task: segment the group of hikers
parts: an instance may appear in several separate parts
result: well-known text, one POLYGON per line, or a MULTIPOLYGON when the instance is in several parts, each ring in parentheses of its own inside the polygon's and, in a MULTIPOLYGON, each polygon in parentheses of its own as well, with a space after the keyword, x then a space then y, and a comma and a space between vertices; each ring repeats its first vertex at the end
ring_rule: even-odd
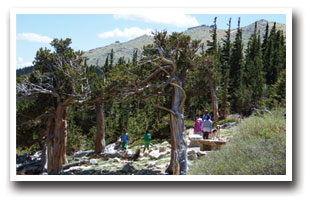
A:
MULTIPOLYGON (((212 120, 208 110, 205 110, 204 114, 203 114, 202 118, 199 117, 201 116, 197 114, 194 128, 194 133, 203 137, 203 139, 208 139, 211 133, 215 135, 217 131, 218 130, 213 130, 212 132, 212 120)), ((122 135, 121 138, 121 148, 124 150, 126 150, 129 139, 126 129, 123 129, 122 135)), ((144 149, 143 151, 144 153, 147 148, 149 151, 149 147, 151 139, 151 135, 149 131, 147 130, 144 136, 144 140, 145 144, 144 145, 144 149)))
MULTIPOLYGON (((125 150, 127 149, 127 145, 129 140, 128 134, 126 130, 127 129, 123 129, 121 140, 121 147, 124 151, 125 150)), ((143 153, 144 153, 147 148, 149 151, 149 147, 151 139, 151 135, 149 131, 147 130, 145 135, 144 136, 144 141, 145 141, 143 153)))
POLYGON ((212 122, 211 115, 210 115, 208 110, 205 110, 204 114, 203 115, 201 119, 199 114, 197 114, 195 118, 196 118, 195 123, 194 130, 194 134, 202 136, 203 139, 209 139, 209 135, 212 134, 215 136, 217 131, 218 130, 213 130, 212 132, 212 122))

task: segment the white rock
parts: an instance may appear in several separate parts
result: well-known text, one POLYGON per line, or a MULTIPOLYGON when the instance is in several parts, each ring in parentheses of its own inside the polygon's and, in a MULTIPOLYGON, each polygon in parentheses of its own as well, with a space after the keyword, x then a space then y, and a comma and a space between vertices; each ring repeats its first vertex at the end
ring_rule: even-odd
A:
POLYGON ((161 165, 157 165, 156 168, 159 169, 163 169, 167 168, 167 164, 163 164, 161 165))
POLYGON ((198 158, 197 153, 197 151, 192 149, 193 150, 191 150, 187 152, 187 156, 189 160, 193 160, 198 158))
POLYGON ((113 162, 120 162, 121 160, 119 158, 115 157, 114 159, 113 157, 113 162))
POLYGON ((76 152, 71 156, 72 158, 77 157, 81 157, 86 156, 92 153, 94 153, 94 150, 86 150, 88 151, 84 151, 76 152))
POLYGON ((165 156, 167 153, 168 152, 161 152, 160 154, 159 150, 156 150, 152 151, 150 154, 149 152, 149 157, 153 159, 157 159, 156 160, 161 158, 165 156))
POLYGON ((197 152, 198 158, 199 158, 203 156, 207 155, 207 152, 203 151, 199 151, 197 152))
POLYGON ((91 159, 90 162, 90 164, 94 165, 98 164, 98 161, 95 159, 91 159))
POLYGON ((167 148, 168 147, 162 146, 160 147, 159 148, 159 152, 166 152, 167 148))
POLYGON ((151 168, 154 167, 156 162, 155 161, 151 161, 146 164, 147 166, 147 168, 151 168))

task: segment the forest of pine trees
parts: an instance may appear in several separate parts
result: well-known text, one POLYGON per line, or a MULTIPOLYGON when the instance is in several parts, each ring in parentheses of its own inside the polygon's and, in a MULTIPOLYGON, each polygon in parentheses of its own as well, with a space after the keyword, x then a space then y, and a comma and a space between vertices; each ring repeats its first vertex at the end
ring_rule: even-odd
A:
POLYGON ((70 47, 71 39, 59 40, 55 39, 51 44, 55 51, 41 48, 37 53, 34 63, 34 70, 29 74, 17 77, 17 111, 16 115, 17 149, 31 152, 39 150, 46 146, 49 160, 49 173, 56 174, 61 170, 61 165, 66 163, 66 156, 80 150, 92 149, 98 152, 104 151, 105 145, 116 141, 120 136, 122 129, 126 128, 131 135, 131 143, 140 143, 143 139, 143 135, 147 129, 152 133, 154 140, 168 139, 180 157, 171 156, 170 174, 184 174, 186 167, 181 158, 184 153, 182 142, 178 140, 183 137, 184 125, 184 120, 193 120, 196 114, 202 114, 205 109, 211 110, 213 121, 225 119, 229 114, 241 114, 246 117, 251 114, 254 108, 268 108, 285 107, 286 77, 286 53, 285 36, 282 31, 278 30, 275 22, 271 28, 267 25, 262 39, 255 23, 255 29, 246 45, 243 41, 239 17, 236 38, 231 38, 231 19, 229 20, 225 37, 219 42, 217 35, 217 19, 215 17, 211 32, 211 39, 206 44, 202 44, 181 33, 154 32, 154 44, 145 46, 141 58, 135 50, 132 59, 128 61, 121 57, 115 64, 112 49, 103 66, 88 66, 82 52, 75 51, 70 47), (38 142, 46 138, 46 145, 38 142))

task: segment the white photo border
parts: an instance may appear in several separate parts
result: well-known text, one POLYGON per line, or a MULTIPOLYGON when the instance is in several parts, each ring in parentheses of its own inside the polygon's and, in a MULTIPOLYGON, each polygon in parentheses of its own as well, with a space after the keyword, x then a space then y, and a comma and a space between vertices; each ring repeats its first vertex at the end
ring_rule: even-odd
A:
POLYGON ((293 181, 292 146, 292 86, 292 8, 194 8, 165 8, 161 7, 143 8, 118 8, 113 7, 109 8, 12 8, 10 11, 10 180, 13 181, 293 181), (16 175, 16 15, 19 14, 116 14, 125 13, 129 14, 136 13, 150 13, 154 12, 158 13, 159 9, 161 13, 170 12, 188 14, 286 14, 286 175, 16 175))

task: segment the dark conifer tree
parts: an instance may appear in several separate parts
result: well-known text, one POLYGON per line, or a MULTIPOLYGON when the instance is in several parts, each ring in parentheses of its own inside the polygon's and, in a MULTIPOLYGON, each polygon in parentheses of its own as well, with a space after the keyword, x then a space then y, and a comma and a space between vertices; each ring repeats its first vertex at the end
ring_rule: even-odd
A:
POLYGON ((260 33, 257 33, 257 23, 255 23, 255 29, 253 34, 251 35, 246 52, 246 61, 244 69, 242 72, 242 84, 246 90, 243 91, 242 97, 243 107, 242 109, 245 114, 249 114, 253 107, 259 107, 261 103, 263 92, 264 87, 263 64, 262 59, 261 42, 260 33))
POLYGON ((222 97, 220 111, 222 117, 225 118, 226 118, 229 113, 230 102, 229 104, 228 99, 229 90, 228 92, 229 82, 229 77, 231 61, 231 42, 230 38, 231 28, 231 19, 230 17, 228 25, 228 29, 225 31, 226 35, 225 34, 225 39, 222 39, 223 43, 222 53, 220 58, 221 62, 222 74, 222 79, 221 83, 222 87, 222 93, 223 91, 222 97))
POLYGON ((241 72, 243 68, 244 64, 243 47, 242 33, 242 29, 240 27, 240 18, 239 16, 238 23, 237 33, 235 39, 235 40, 232 46, 232 50, 230 62, 229 83, 229 92, 231 95, 230 100, 229 98, 231 105, 231 110, 234 112, 240 112, 239 99, 238 90, 240 89, 241 81, 240 83, 241 77, 241 72))

